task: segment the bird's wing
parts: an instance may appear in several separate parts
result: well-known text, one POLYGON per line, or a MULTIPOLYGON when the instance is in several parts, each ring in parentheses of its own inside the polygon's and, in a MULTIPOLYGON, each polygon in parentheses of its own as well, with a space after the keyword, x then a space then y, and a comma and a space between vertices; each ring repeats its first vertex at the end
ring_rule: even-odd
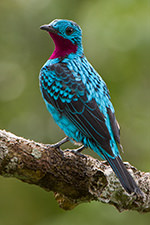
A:
POLYGON ((117 121, 114 113, 112 112, 110 108, 107 108, 107 111, 109 118, 111 126, 114 136, 115 139, 118 144, 119 144, 121 148, 122 150, 122 147, 120 143, 120 127, 118 121, 117 121))
MULTIPOLYGON (((73 75, 73 71, 68 68, 66 64, 62 63, 56 63, 51 66, 47 67, 45 72, 41 73, 40 80, 41 87, 42 93, 45 99, 48 103, 53 105, 60 113, 64 115, 77 127, 78 127, 80 132, 86 137, 100 145, 102 149, 106 151, 109 155, 114 156, 114 154, 110 146, 110 138, 111 140, 110 134, 105 122, 105 116, 100 110, 94 98, 92 98, 89 102, 87 97, 88 95, 88 91, 83 83, 81 79, 79 79, 73 75), (48 74, 51 73, 49 77, 53 77, 53 83, 49 82, 48 74)), ((112 117, 112 129, 114 133, 116 133, 116 129, 114 124, 114 120, 112 117)), ((111 111, 108 111, 111 116, 111 111)))

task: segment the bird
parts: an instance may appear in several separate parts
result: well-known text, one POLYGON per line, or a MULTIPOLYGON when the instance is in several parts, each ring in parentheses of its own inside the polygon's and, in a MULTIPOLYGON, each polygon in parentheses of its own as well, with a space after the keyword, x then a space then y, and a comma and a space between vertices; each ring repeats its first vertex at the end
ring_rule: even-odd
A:
POLYGON ((131 175, 127 170, 123 162, 119 151, 122 147, 120 140, 120 128, 115 116, 115 111, 110 98, 110 94, 105 82, 102 78, 85 57, 82 42, 82 30, 78 24, 71 20, 63 19, 56 19, 48 24, 43 25, 39 28, 48 32, 55 45, 55 49, 40 71, 39 77, 40 89, 47 108, 58 126, 64 131, 66 137, 54 145, 55 147, 59 147, 69 140, 75 143, 83 144, 76 150, 79 152, 88 147, 98 154, 103 159, 107 161, 118 178, 122 186, 128 194, 133 194, 137 196, 142 196, 142 192, 131 175))

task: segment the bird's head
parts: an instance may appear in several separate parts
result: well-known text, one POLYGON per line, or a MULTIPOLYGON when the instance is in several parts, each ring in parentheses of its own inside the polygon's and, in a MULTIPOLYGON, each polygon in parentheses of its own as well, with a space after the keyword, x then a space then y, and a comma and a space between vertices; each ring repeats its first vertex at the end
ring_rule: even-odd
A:
POLYGON ((74 22, 70 20, 58 19, 55 20, 48 24, 44 25, 41 26, 40 29, 45 30, 49 33, 53 40, 55 44, 55 49, 51 57, 49 58, 54 58, 61 57, 67 55, 71 53, 75 53, 77 52, 81 54, 83 53, 82 42, 82 31, 80 27, 74 22))

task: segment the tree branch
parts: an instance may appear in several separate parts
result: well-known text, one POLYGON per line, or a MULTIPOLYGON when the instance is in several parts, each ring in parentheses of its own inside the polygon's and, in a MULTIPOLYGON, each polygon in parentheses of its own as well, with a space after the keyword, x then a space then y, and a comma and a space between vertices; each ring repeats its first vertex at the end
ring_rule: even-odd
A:
POLYGON ((113 205, 120 211, 127 210, 135 210, 141 212, 150 212, 150 173, 141 172, 139 171, 128 163, 126 163, 126 167, 134 177, 144 194, 144 198, 139 198, 133 195, 131 196, 126 193, 122 188, 118 180, 109 165, 104 161, 100 161, 89 156, 81 154, 68 150, 63 151, 60 149, 49 148, 47 145, 24 139, 6 131, 0 129, 0 175, 7 177, 14 177, 24 182, 37 185, 48 191, 52 191, 55 193, 55 197, 61 207, 66 210, 72 209, 80 203, 89 202, 94 200, 113 205))

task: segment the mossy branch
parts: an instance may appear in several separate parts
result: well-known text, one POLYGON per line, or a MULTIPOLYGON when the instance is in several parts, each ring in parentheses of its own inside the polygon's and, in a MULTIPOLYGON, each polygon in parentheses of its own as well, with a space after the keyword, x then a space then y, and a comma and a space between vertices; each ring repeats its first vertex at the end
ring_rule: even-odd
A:
POLYGON ((66 210, 72 209, 79 204, 95 200, 101 202, 113 205, 120 211, 127 210, 135 210, 141 212, 150 212, 150 173, 147 173, 139 171, 128 163, 126 163, 126 167, 134 177, 140 188, 144 194, 144 198, 139 198, 134 195, 130 196, 123 190, 118 180, 109 165, 104 161, 100 161, 89 156, 73 152, 70 150, 63 151, 57 148, 50 148, 45 144, 39 143, 22 138, 4 130, 0 130, 0 175, 7 177, 14 177, 27 183, 37 185, 48 191, 52 191, 55 193, 55 197, 61 207, 66 210))

